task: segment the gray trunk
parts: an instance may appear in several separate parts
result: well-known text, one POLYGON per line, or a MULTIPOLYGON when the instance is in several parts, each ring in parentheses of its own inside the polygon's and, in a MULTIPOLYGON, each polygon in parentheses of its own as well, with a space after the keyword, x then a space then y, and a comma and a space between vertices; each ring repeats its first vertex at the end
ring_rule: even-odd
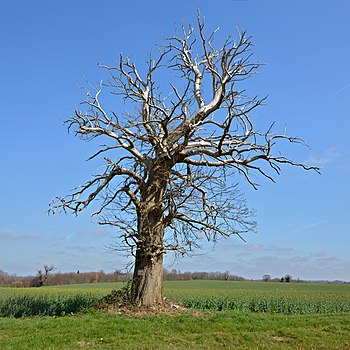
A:
POLYGON ((153 177, 151 184, 141 193, 142 205, 138 217, 138 239, 134 272, 131 290, 131 297, 134 304, 140 306, 155 306, 163 304, 163 261, 164 215, 163 198, 165 191, 167 178, 162 170, 158 176, 153 177))
POLYGON ((141 251, 136 254, 136 262, 131 291, 132 301, 135 305, 142 306, 157 306, 163 304, 163 256, 161 255, 153 259, 146 256, 141 251))

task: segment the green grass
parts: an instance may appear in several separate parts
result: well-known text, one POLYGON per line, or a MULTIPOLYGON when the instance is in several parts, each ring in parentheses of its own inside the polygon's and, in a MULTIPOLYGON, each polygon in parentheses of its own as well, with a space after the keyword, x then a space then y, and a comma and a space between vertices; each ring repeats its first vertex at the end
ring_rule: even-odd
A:
MULTIPOLYGON (((325 314, 350 312, 350 285, 295 283, 274 283, 219 281, 177 281, 165 283, 165 296, 169 299, 182 304, 188 308, 217 311, 230 310, 249 312, 259 312, 297 314, 307 314, 314 313, 325 314)), ((11 288, 0 288, 0 317, 16 317, 37 315, 58 316, 78 312, 90 306, 113 289, 121 287, 123 283, 70 285, 55 287, 17 289, 11 288)))
POLYGON ((31 288, 0 288, 0 317, 16 317, 40 315, 43 316, 62 316, 68 314, 79 312, 89 307, 117 286, 115 284, 101 285, 91 284, 86 285, 74 285, 55 287, 31 288))
POLYGON ((306 314, 311 313, 333 313, 350 312, 350 284, 344 284, 340 285, 332 284, 298 283, 273 283, 251 282, 213 281, 182 281, 178 282, 168 282, 166 285, 166 295, 171 299, 183 303, 186 307, 205 310, 218 310, 216 311, 228 310, 279 313, 306 314))
POLYGON ((189 349, 310 349, 324 349, 341 350, 350 349, 350 314, 316 315, 304 315, 260 314, 225 311, 207 313, 197 316, 186 314, 175 316, 129 317, 122 315, 113 315, 101 312, 96 312, 92 314, 80 314, 72 316, 56 317, 0 318, 0 349, 78 349, 82 348, 95 349, 189 349))
MULTIPOLYGON (((169 298, 204 311, 187 311, 173 315, 134 317, 108 313, 91 309, 81 312, 88 305, 115 289, 116 284, 93 284, 21 289, 9 288, 0 288, 0 313, 9 312, 8 317, 0 317, 0 349, 125 349, 227 349, 317 349, 350 350, 350 312, 346 312, 350 302, 350 285, 345 285, 290 283, 269 283, 210 281, 165 282, 165 295, 169 298), (19 317, 35 314, 40 316, 19 317), (66 315, 61 317, 46 315, 66 315)), ((123 286, 119 282, 117 287, 123 286)))

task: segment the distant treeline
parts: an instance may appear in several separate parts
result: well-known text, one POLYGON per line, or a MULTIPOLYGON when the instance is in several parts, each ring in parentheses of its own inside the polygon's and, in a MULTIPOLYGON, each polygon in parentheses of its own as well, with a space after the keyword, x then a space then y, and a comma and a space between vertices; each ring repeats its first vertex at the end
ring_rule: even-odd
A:
MULTIPOLYGON (((105 273, 104 271, 94 272, 79 272, 81 271, 65 273, 57 272, 59 273, 47 272, 46 274, 39 269, 36 276, 24 276, 20 277, 15 275, 11 275, 0 270, 0 285, 4 286, 25 287, 39 287, 43 285, 52 286, 52 285, 75 284, 92 283, 115 282, 124 282, 130 280, 132 277, 132 273, 123 273, 119 271, 116 271, 112 273, 105 273)), ((163 271, 163 276, 164 280, 227 280, 245 281, 245 279, 239 276, 233 275, 228 272, 182 272, 174 269, 170 271, 166 270, 163 271)))
POLYGON ((53 285, 76 284, 93 283, 112 282, 116 282, 127 281, 131 278, 131 274, 118 272, 108 273, 103 272, 105 271, 93 272, 78 272, 60 273, 62 272, 55 273, 51 273, 47 276, 46 276, 44 281, 40 281, 40 275, 32 276, 20 276, 10 275, 0 270, 0 285, 4 286, 23 287, 39 287, 42 285, 52 286, 53 285))
POLYGON ((167 270, 163 270, 163 276, 164 280, 174 281, 175 280, 218 280, 245 281, 245 278, 237 275, 232 274, 228 271, 222 272, 182 272, 178 270, 174 269, 170 271, 167 270))
MULTIPOLYGON (((0 286, 25 287, 39 287, 43 285, 51 286, 54 285, 75 284, 113 282, 125 282, 132 279, 132 273, 128 272, 124 273, 120 271, 116 271, 112 273, 106 273, 102 270, 97 272, 74 272, 62 273, 60 272, 56 273, 50 272, 54 269, 45 265, 45 271, 39 270, 36 276, 21 276, 11 275, 1 270, 0 271, 0 286)), ((229 273, 229 271, 221 272, 182 272, 175 269, 170 270, 163 269, 163 277, 165 281, 188 280, 212 280, 235 281, 249 281, 251 280, 240 276, 229 273)), ((299 279, 292 279, 292 276, 288 275, 281 278, 272 278, 268 275, 265 275, 259 280, 254 281, 275 282, 308 282, 331 283, 349 283, 342 281, 303 281, 299 279)))

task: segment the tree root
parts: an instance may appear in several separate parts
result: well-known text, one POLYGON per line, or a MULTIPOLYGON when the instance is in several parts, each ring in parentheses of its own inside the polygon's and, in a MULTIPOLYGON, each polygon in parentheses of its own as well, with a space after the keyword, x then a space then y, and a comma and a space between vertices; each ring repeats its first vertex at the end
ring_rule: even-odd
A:
POLYGON ((177 303, 172 302, 165 297, 162 304, 155 305, 151 306, 143 306, 135 305, 131 300, 129 291, 128 287, 124 287, 124 288, 112 291, 112 292, 101 299, 93 305, 94 308, 107 311, 113 313, 120 314, 124 314, 132 316, 162 315, 177 315, 188 309, 177 303))

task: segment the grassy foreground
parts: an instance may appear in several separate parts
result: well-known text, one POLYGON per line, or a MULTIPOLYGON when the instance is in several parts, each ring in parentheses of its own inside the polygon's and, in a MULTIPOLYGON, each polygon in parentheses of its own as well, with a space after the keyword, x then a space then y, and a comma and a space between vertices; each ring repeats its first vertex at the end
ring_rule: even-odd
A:
POLYGON ((190 313, 174 316, 130 317, 99 312, 61 317, 52 317, 0 318, 0 349, 78 349, 83 348, 98 349, 194 349, 322 349, 343 350, 350 349, 350 314, 314 315, 291 315, 246 313, 230 311, 223 311, 192 315, 190 313))
POLYGON ((97 349, 211 349, 307 349, 350 350, 350 285, 343 285, 295 283, 268 283, 212 281, 177 281, 165 283, 165 295, 170 299, 182 303, 193 310, 171 312, 167 315, 139 316, 132 317, 120 314, 113 314, 87 308, 91 303, 123 284, 103 284, 71 285, 55 287, 17 289, 13 288, 0 288, 0 320, 0 349, 78 349, 82 348, 97 349))

